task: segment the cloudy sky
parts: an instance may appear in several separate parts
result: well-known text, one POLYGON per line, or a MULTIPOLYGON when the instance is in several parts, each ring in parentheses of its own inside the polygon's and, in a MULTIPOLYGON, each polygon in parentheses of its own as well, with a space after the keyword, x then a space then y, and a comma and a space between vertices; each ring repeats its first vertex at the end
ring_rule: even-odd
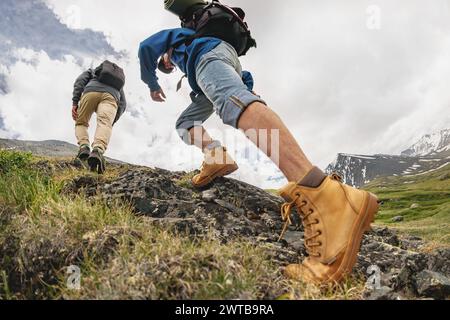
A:
MULTIPOLYGON (((324 168, 339 152, 364 154, 383 153, 399 153, 424 134, 450 126, 450 0, 435 0, 431 3, 420 0, 371 0, 322 1, 288 0, 283 1, 227 0, 229 4, 244 7, 258 47, 242 59, 243 67, 253 73, 256 81, 255 89, 286 122, 313 162, 324 168)), ((185 146, 175 134, 174 124, 178 116, 189 103, 187 83, 180 94, 174 91, 180 75, 161 77, 161 84, 169 96, 166 105, 150 102, 146 87, 140 80, 137 53, 139 43, 154 32, 178 26, 177 18, 163 10, 163 1, 135 0, 125 5, 122 1, 90 0, 45 0, 63 22, 74 28, 88 28, 105 33, 114 49, 127 53, 120 62, 127 70, 127 93, 131 109, 116 127, 109 152, 110 156, 127 161, 175 170, 197 168, 203 158, 195 149, 185 146)), ((6 69, 9 94, 0 96, 0 109, 5 128, 0 130, 0 137, 18 137, 22 139, 60 139, 75 143, 70 115, 71 93, 73 81, 83 68, 99 62, 103 57, 87 57, 82 64, 69 56, 62 60, 53 60, 44 52, 21 49, 17 53, 22 59, 6 69)), ((241 168, 236 177, 264 187, 276 187, 284 182, 269 183, 268 178, 277 174, 274 166, 264 159, 243 159, 242 154, 246 147, 250 147, 238 132, 230 133, 214 115, 206 125, 215 135, 226 140, 232 152, 236 152, 241 168)))

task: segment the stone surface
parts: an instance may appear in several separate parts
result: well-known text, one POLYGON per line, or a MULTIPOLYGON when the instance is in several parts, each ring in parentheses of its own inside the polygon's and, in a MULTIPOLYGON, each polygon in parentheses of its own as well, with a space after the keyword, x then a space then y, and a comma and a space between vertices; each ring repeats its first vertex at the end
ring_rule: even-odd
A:
POLYGON ((424 270, 417 275, 416 278, 417 292, 422 296, 442 299, 450 297, 450 279, 439 273, 432 271, 428 270, 424 270))
POLYGON ((216 197, 217 189, 210 189, 205 191, 202 194, 202 199, 207 202, 211 202, 215 200, 217 196, 216 197))
POLYGON ((392 300, 393 298, 394 292, 392 288, 385 286, 381 287, 381 288, 373 290, 369 290, 366 294, 366 300, 392 300))

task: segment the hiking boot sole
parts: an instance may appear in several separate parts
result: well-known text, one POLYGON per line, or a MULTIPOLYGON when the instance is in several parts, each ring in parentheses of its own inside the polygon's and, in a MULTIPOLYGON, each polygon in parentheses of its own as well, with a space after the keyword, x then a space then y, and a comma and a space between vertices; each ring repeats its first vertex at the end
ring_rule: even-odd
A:
POLYGON ((74 158, 73 164, 76 168, 81 169, 89 169, 87 162, 87 158, 86 160, 81 160, 80 158, 76 158, 75 160, 74 158))
POLYGON ((222 177, 224 177, 233 173, 239 169, 239 167, 235 164, 231 165, 228 165, 219 169, 214 173, 204 178, 202 181, 196 183, 195 184, 193 180, 192 183, 196 188, 202 188, 207 186, 212 183, 215 179, 222 177))
POLYGON ((104 173, 106 170, 105 166, 103 165, 101 160, 95 157, 89 157, 87 161, 91 171, 93 172, 97 172, 99 174, 104 174, 104 173))
POLYGON ((340 282, 346 276, 351 273, 354 266, 356 264, 357 256, 360 250, 363 234, 366 232, 371 231, 371 223, 374 222, 376 214, 378 213, 380 205, 378 198, 373 193, 368 193, 367 200, 352 229, 352 235, 353 235, 349 241, 340 266, 336 272, 330 277, 328 282, 340 282))
POLYGON ((86 153, 88 154, 81 154, 76 158, 82 161, 87 161, 90 155, 90 153, 86 153))

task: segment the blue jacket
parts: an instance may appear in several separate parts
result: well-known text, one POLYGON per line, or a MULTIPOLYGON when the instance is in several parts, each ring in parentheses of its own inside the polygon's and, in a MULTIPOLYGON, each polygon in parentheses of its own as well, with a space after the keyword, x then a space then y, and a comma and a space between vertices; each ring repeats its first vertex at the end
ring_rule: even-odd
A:
MULTIPOLYGON (((139 53, 141 72, 141 78, 148 86, 152 91, 156 91, 160 89, 158 82, 158 78, 156 74, 158 59, 172 47, 195 33, 195 31, 185 28, 172 29, 164 30, 153 35, 140 44, 139 53)), ((205 37, 194 40, 188 47, 183 43, 172 52, 172 61, 187 77, 191 87, 195 93, 202 93, 197 83, 195 71, 198 63, 201 57, 212 50, 220 44, 222 40, 211 37, 205 37)), ((253 91, 253 78, 249 72, 243 71, 243 80, 249 89, 253 91)))

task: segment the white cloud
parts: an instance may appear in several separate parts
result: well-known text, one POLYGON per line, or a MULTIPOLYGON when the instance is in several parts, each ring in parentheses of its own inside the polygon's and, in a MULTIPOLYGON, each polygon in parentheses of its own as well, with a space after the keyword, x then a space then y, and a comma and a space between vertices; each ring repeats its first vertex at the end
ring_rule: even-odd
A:
POLYGON ((63 75, 76 73, 79 67, 70 57, 65 61, 59 61, 51 60, 45 52, 38 53, 27 50, 21 50, 17 53, 23 58, 10 67, 6 77, 11 91, 6 95, 0 96, 1 114, 4 119, 5 128, 11 137, 17 135, 25 139, 48 139, 50 131, 56 137, 63 139, 70 139, 68 128, 70 124, 66 116, 70 106, 71 80, 63 75))

